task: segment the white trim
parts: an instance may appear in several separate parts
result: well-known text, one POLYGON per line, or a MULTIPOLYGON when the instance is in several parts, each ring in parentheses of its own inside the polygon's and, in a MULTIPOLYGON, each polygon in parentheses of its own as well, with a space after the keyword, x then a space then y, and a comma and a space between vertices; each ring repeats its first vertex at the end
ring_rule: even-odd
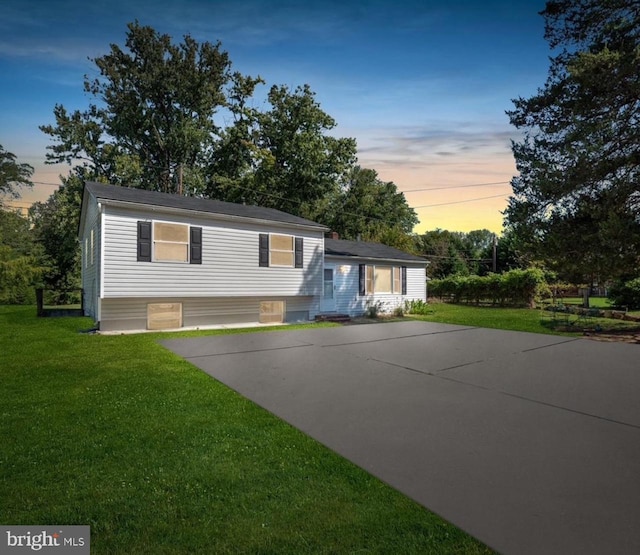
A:
POLYGON ((422 265, 426 266, 430 264, 430 261, 426 260, 412 260, 388 258, 379 258, 359 256, 328 254, 324 253, 324 259, 334 259, 338 264, 340 260, 347 262, 370 263, 374 264, 379 261, 385 263, 399 263, 404 266, 413 264, 414 265, 422 265))

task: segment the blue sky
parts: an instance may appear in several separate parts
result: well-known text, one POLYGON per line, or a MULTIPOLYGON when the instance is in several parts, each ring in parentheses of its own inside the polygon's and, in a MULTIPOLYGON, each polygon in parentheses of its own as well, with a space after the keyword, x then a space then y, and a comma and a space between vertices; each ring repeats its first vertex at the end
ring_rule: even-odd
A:
MULTIPOLYGON (((220 40, 237 71, 266 79, 263 96, 272 84, 310 85, 323 109, 337 121, 336 135, 355 137, 360 165, 376 169, 382 179, 394 182, 417 210, 421 222, 416 231, 438 228, 466 231, 485 227, 500 232, 510 179, 515 171, 509 140, 518 136, 505 115, 514 97, 531 95, 545 82, 550 52, 543 38, 542 0, 430 1, 375 0, 355 2, 319 1, 214 0, 152 1, 4 0, 0 25, 0 144, 37 169, 33 181, 55 184, 68 167, 43 165, 48 139, 37 126, 53 122, 53 107, 58 102, 71 110, 85 108, 90 100, 83 91, 83 75, 97 76, 95 65, 88 59, 107 53, 111 43, 124 46, 127 23, 136 20, 180 41, 187 32, 200 42, 220 40)), ((33 192, 24 192, 21 204, 45 198, 55 189, 54 185, 37 184, 33 192)))

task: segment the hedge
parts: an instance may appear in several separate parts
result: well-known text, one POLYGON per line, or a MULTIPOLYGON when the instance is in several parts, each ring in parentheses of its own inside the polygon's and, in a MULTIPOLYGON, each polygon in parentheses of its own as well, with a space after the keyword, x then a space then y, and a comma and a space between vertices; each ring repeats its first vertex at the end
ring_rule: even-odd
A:
POLYGON ((490 274, 486 276, 453 276, 438 280, 429 281, 429 291, 430 295, 457 303, 463 302, 476 304, 487 303, 500 306, 520 306, 524 305, 534 307, 536 301, 549 294, 549 290, 543 271, 538 269, 529 269, 525 270, 515 269, 502 274, 490 274))

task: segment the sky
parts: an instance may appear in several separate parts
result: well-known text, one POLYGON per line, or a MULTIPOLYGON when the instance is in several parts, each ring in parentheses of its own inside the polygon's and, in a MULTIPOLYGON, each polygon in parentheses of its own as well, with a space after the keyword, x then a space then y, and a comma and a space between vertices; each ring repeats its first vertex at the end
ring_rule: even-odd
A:
POLYGON ((34 190, 25 190, 16 205, 22 208, 37 200, 46 200, 70 169, 66 165, 44 165, 49 139, 38 126, 54 123, 53 108, 60 103, 69 110, 84 109, 94 100, 83 91, 83 76, 98 77, 98 71, 91 59, 108 53, 111 43, 124 47, 127 23, 137 20, 180 42, 187 33, 199 42, 220 42, 232 62, 232 69, 251 76, 260 75, 266 82, 258 96, 264 97, 270 85, 310 85, 323 110, 336 120, 335 136, 356 138, 359 166, 375 169, 382 180, 394 182, 417 213, 420 221, 414 230, 419 233, 437 228, 463 232, 485 228, 500 234, 515 167, 510 142, 521 137, 504 112, 513 108, 512 99, 531 96, 546 81, 550 52, 543 35, 542 0, 360 0, 290 1, 272 0, 95 0, 90 2, 75 0, 4 0, 0 20, 0 145, 34 167, 34 190))

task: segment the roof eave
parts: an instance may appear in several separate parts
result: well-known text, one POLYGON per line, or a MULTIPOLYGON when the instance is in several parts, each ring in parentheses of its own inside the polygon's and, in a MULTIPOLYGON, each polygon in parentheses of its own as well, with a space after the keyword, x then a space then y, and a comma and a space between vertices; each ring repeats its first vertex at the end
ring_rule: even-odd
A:
POLYGON ((328 253, 325 252, 325 257, 332 257, 356 261, 377 260, 388 262, 411 263, 428 265, 431 262, 427 260, 417 259, 384 258, 369 256, 359 256, 342 254, 328 253))
POLYGON ((184 213, 193 214, 207 218, 214 218, 219 220, 250 223, 256 223, 281 226, 299 229, 303 229, 326 232, 329 228, 321 224, 311 225, 288 222, 272 219, 265 219, 225 214, 214 212, 197 210, 186 208, 171 207, 162 205, 157 205, 132 201, 125 201, 102 197, 97 196, 97 201, 107 205, 126 207, 130 208, 134 207, 138 209, 142 208, 152 212, 184 213))

